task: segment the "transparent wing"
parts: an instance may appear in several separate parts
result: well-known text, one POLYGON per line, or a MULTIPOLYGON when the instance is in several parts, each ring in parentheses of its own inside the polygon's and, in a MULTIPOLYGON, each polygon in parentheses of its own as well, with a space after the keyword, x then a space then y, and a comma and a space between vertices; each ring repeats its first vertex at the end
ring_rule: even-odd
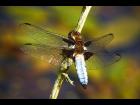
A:
MULTIPOLYGON (((33 42, 40 44, 46 45, 50 45, 56 47, 65 46, 68 44, 64 42, 64 40, 68 40, 69 39, 65 38, 58 34, 45 30, 37 26, 27 23, 22 23, 24 24, 20 24, 20 27, 24 34, 29 38, 33 40, 32 42, 35 43, 33 42)), ((31 40, 30 41, 31 43, 31 40)))
POLYGON ((116 63, 117 62, 121 59, 121 56, 119 52, 109 52, 106 50, 103 51, 95 55, 96 57, 97 55, 97 57, 101 62, 104 66, 116 63))
POLYGON ((88 48, 87 46, 88 51, 92 52, 93 54, 93 56, 89 58, 86 62, 88 69, 93 70, 94 70, 101 67, 105 67, 109 65, 113 64, 118 61, 120 60, 121 56, 118 52, 108 52, 105 47, 112 41, 114 37, 113 34, 107 34, 103 36, 95 39, 93 40, 92 41, 90 45, 89 46, 88 48))
POLYGON ((48 63, 52 64, 53 65, 58 65, 62 62, 63 58, 62 56, 62 52, 61 48, 54 47, 46 45, 36 44, 26 43, 28 44, 23 45, 21 48, 21 50, 27 54, 31 55, 32 56, 40 59, 47 62, 48 63))
POLYGON ((103 50, 95 54, 90 58, 86 61, 87 66, 89 70, 95 70, 99 68, 105 67, 109 67, 108 66, 113 64, 117 62, 121 59, 121 55, 117 52, 108 52, 107 50, 103 50))
POLYGON ((92 40, 90 45, 87 47, 88 51, 90 51, 94 53, 98 52, 102 50, 112 41, 114 37, 113 34, 107 34, 103 36, 92 40))

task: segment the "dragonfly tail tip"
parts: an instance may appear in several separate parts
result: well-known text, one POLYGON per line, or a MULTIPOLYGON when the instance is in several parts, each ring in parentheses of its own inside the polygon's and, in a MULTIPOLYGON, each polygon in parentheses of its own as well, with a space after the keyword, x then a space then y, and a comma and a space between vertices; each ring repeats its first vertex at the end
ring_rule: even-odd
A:
POLYGON ((81 84, 84 89, 87 89, 87 84, 81 84))

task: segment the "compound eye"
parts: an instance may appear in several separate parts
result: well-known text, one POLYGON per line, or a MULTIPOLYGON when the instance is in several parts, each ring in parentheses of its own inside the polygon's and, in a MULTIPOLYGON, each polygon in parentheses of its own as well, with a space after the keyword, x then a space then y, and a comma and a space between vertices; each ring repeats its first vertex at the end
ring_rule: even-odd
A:
POLYGON ((80 33, 78 31, 74 31, 74 34, 80 36, 80 33))
POLYGON ((75 39, 74 34, 74 30, 73 30, 69 32, 68 37, 70 39, 74 40, 75 39))

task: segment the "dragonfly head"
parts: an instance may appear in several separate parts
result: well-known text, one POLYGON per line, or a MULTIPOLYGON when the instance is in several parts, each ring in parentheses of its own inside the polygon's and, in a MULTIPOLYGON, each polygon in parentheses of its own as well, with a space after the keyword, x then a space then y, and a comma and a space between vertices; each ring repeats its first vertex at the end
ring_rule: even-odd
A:
POLYGON ((77 39, 81 39, 81 37, 80 33, 74 30, 73 30, 69 32, 68 37, 70 39, 74 41, 77 39))

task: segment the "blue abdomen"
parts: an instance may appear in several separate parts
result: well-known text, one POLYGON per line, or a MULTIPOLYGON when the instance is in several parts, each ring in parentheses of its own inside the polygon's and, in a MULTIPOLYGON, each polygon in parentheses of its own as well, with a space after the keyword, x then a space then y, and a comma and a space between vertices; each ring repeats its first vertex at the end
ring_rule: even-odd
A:
POLYGON ((75 57, 76 70, 77 70, 78 77, 80 82, 83 87, 87 87, 86 86, 88 82, 88 78, 87 74, 85 61, 84 56, 83 54, 77 54, 75 57))

